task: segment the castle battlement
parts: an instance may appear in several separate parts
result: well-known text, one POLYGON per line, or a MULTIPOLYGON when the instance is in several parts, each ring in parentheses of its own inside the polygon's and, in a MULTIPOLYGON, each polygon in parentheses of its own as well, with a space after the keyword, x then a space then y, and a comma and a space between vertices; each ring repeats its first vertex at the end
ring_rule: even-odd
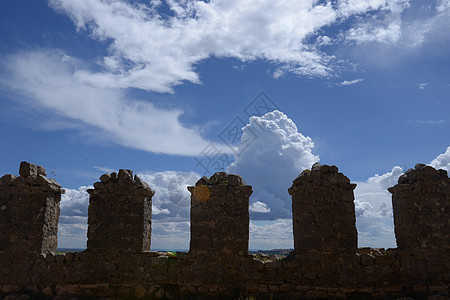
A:
POLYGON ((394 299, 404 297, 416 299, 449 299, 450 271, 450 180, 446 171, 419 164, 400 177, 397 184, 389 189, 392 195, 395 232, 398 249, 357 248, 357 236, 353 190, 357 187, 335 166, 314 164, 310 170, 305 170, 294 180, 289 192, 292 197, 294 251, 284 260, 264 262, 248 254, 249 224, 249 198, 253 191, 238 175, 219 172, 209 178, 203 177, 195 185, 188 188, 191 193, 191 229, 190 252, 175 255, 150 251, 152 195, 156 192, 130 170, 120 170, 116 173, 102 175, 89 192, 88 241, 86 250, 79 253, 56 254, 60 199, 64 190, 52 179, 48 179, 44 168, 22 161, 19 171, 20 176, 6 175, 0 178, 0 297, 12 294, 27 294, 55 299, 94 298, 237 299, 251 297, 258 299, 394 299))

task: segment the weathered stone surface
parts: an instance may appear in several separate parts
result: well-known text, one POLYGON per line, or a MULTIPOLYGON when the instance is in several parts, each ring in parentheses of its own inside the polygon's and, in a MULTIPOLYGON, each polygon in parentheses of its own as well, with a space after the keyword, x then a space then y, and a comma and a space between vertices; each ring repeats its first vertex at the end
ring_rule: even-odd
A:
POLYGON ((10 174, 8 174, 4 175, 4 176, 0 178, 0 186, 3 185, 8 185, 12 184, 16 179, 18 177, 10 174))
POLYGON ((242 177, 224 172, 217 172, 209 178, 203 177, 195 185, 188 188, 191 193, 191 230, 190 251, 194 252, 198 251, 213 252, 238 253, 242 255, 247 255, 248 251, 249 225, 249 198, 252 193, 252 187, 243 185, 242 177))
POLYGON ((151 236, 151 213, 152 203, 151 199, 154 194, 150 187, 137 176, 133 177, 133 172, 130 170, 120 169, 117 177, 115 173, 102 175, 99 182, 94 183, 94 190, 88 190, 90 195, 90 199, 88 223, 88 239, 87 243, 88 249, 92 250, 137 252, 150 250, 151 236))
MULTIPOLYGON (((62 192, 58 183, 45 177, 46 172, 43 167, 26 162, 21 162, 19 172, 20 176, 7 175, 3 176, 0 180, 0 251, 8 252, 12 252, 19 257, 24 257, 29 256, 25 260, 31 261, 31 258, 43 253, 55 252, 57 248, 57 238, 59 215, 59 204, 62 192)), ((23 262, 25 267, 27 262, 23 262)))
POLYGON ((101 182, 105 183, 109 181, 111 179, 111 175, 108 173, 106 173, 100 176, 100 178, 101 182))
POLYGON ((292 197, 293 225, 294 235, 294 245, 297 252, 306 251, 328 251, 355 250, 357 246, 357 237, 353 191, 356 186, 355 184, 351 184, 349 179, 337 170, 339 169, 335 166, 321 165, 317 163, 309 170, 305 170, 294 180, 289 192, 292 197))
MULTIPOLYGON (((427 241, 424 247, 392 249, 343 247, 340 239, 321 231, 326 214, 337 226, 329 230, 352 236, 343 225, 345 221, 338 217, 351 210, 345 203, 350 203, 354 185, 333 166, 316 166, 302 173, 295 181, 291 191, 293 196, 313 200, 296 203, 304 220, 313 220, 313 226, 301 229, 302 239, 317 247, 297 250, 282 260, 262 255, 257 259, 245 254, 248 246, 248 199, 252 188, 243 184, 239 176, 222 173, 199 180, 195 187, 188 187, 192 194, 192 231, 198 251, 187 253, 169 253, 150 251, 142 251, 151 229, 141 224, 150 218, 151 197, 155 193, 143 182, 127 170, 102 178, 90 192, 89 231, 89 249, 80 253, 55 254, 56 245, 55 216, 59 207, 49 186, 56 184, 52 180, 39 178, 42 174, 24 177, 4 176, 0 189, 0 299, 18 297, 64 299, 153 299, 162 297, 166 299, 240 299, 244 298, 265 299, 397 299, 411 296, 415 299, 449 299, 450 251, 445 247, 437 247, 427 241), (324 235, 330 244, 324 247, 324 235), (304 190, 310 193, 303 197, 304 190)), ((402 197, 430 199, 425 192, 436 192, 436 187, 440 187, 443 173, 418 164, 419 174, 409 172, 402 180, 410 189, 402 197)), ((419 203, 420 210, 412 212, 415 217, 408 219, 413 229, 418 224, 431 226, 431 235, 442 230, 448 223, 448 210, 444 209, 432 223, 421 215, 426 206, 419 203)))
POLYGON ((21 162, 19 170, 19 175, 23 177, 30 177, 35 178, 39 175, 47 176, 47 174, 45 170, 42 166, 36 166, 38 165, 32 164, 24 161, 22 162, 21 162))
POLYGON ((392 193, 392 201, 394 213, 394 221, 397 244, 400 249, 429 248, 450 248, 450 224, 449 220, 450 202, 450 180, 445 170, 437 170, 429 166, 422 164, 417 164, 414 169, 409 170, 399 178, 398 184, 388 190, 392 193))

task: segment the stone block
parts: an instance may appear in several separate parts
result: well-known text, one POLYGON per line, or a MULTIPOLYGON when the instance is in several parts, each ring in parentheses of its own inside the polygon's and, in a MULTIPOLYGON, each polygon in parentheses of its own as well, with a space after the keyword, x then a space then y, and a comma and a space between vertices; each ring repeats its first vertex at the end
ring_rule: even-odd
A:
POLYGON ((350 183, 349 179, 339 172, 336 166, 321 165, 317 163, 309 170, 305 170, 294 180, 289 192, 292 197, 293 225, 294 237, 294 246, 297 252, 302 251, 327 251, 356 250, 357 244, 357 237, 353 190, 357 186, 350 183))
POLYGON ((226 252, 248 254, 249 216, 248 206, 249 204, 249 198, 252 192, 251 187, 243 185, 240 176, 229 174, 222 172, 218 172, 209 178, 203 177, 195 185, 187 188, 191 193, 191 234, 190 251, 204 251, 214 253, 226 252))
POLYGON ((130 170, 120 169, 118 175, 114 173, 101 175, 100 182, 94 183, 94 190, 90 190, 88 226, 88 239, 87 243, 88 249, 110 252, 124 251, 127 252, 137 252, 150 250, 151 234, 151 213, 152 203, 151 199, 154 194, 150 187, 137 176, 133 177, 133 172, 130 170))

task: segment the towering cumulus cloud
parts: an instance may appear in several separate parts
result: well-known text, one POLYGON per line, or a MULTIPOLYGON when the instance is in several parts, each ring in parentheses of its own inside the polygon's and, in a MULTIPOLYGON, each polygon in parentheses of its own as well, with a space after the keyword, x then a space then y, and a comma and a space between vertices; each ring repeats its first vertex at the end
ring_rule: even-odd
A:
POLYGON ((302 135, 293 121, 280 111, 272 111, 261 117, 251 117, 248 124, 243 129, 242 141, 257 136, 250 144, 243 144, 239 148, 235 160, 228 168, 228 172, 239 174, 252 186, 254 192, 250 199, 251 218, 263 220, 291 219, 291 200, 287 191, 292 182, 301 171, 310 167, 314 163, 318 161, 319 157, 312 154, 314 144, 310 138, 302 135))
POLYGON ((449 173, 450 171, 450 146, 449 146, 446 151, 445 153, 441 154, 429 164, 436 169, 443 169, 448 171, 449 173))

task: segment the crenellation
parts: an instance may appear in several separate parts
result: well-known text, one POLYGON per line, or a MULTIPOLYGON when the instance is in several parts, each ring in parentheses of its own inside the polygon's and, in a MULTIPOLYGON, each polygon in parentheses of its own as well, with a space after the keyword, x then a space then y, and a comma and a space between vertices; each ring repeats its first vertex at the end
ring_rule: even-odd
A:
POLYGON ((450 202, 450 180, 445 170, 437 170, 429 166, 422 164, 417 164, 414 169, 410 169, 400 176, 397 185, 388 189, 392 194, 392 201, 394 213, 394 218, 395 232, 397 243, 399 249, 409 249, 422 248, 433 249, 450 248, 450 224, 449 220, 450 202))
POLYGON ((129 169, 103 175, 90 191, 88 249, 79 253, 56 254, 59 199, 63 191, 55 181, 45 177, 44 168, 22 162, 20 176, 6 175, 0 178, 0 297, 25 294, 51 299, 96 298, 130 299, 240 299, 244 298, 273 299, 450 299, 450 253, 448 249, 448 229, 449 180, 446 172, 419 164, 400 178, 398 184, 392 188, 396 231, 399 247, 395 249, 369 248, 356 248, 353 195, 354 184, 334 166, 314 164, 310 170, 305 170, 294 180, 289 192, 292 196, 295 252, 281 260, 261 260, 248 254, 249 221, 248 208, 252 187, 245 184, 240 176, 219 172, 209 178, 203 177, 193 186, 188 188, 191 193, 191 248, 189 253, 170 253, 150 251, 152 189, 129 169))
POLYGON ((21 162, 19 170, 20 176, 8 175, 3 176, 0 181, 0 251, 5 252, 11 252, 18 256, 24 255, 37 256, 42 253, 46 254, 57 251, 57 236, 59 216, 59 206, 61 195, 64 191, 53 179, 49 179, 45 177, 47 173, 43 167, 26 162, 21 162))
POLYGON ((193 186, 187 187, 191 194, 191 229, 190 252, 195 253, 203 252, 208 253, 220 252, 231 254, 247 255, 248 251, 249 225, 249 198, 252 193, 252 188, 244 184, 242 179, 239 175, 228 174, 224 172, 217 172, 209 178, 203 177, 193 186))
POLYGON ((315 251, 322 252, 327 251, 356 250, 357 246, 357 234, 353 191, 356 185, 350 183, 350 181, 346 176, 339 172, 336 166, 321 165, 317 163, 312 166, 311 170, 305 170, 295 179, 289 193, 292 197, 293 226, 294 234, 294 246, 297 253, 304 251, 315 251))
POLYGON ((115 173, 102 175, 99 182, 94 183, 94 189, 89 189, 90 199, 89 198, 88 237, 87 245, 89 250, 100 250, 108 252, 118 251, 137 252, 150 250, 151 236, 151 209, 152 204, 151 199, 155 192, 144 182, 130 170, 120 169, 118 175, 115 173))

